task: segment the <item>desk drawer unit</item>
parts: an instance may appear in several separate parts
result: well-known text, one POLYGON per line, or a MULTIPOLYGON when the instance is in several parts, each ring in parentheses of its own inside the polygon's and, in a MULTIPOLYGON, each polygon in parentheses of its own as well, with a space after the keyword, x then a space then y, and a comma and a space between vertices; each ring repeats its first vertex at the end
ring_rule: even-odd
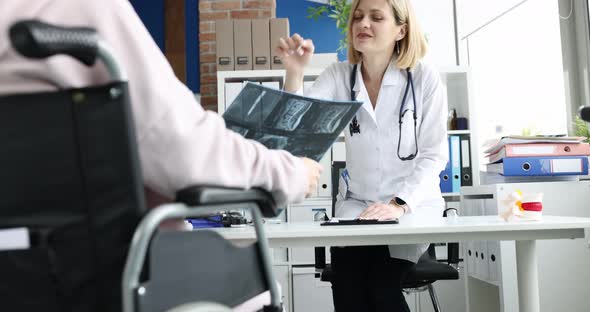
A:
MULTIPOLYGON (((541 312, 560 311, 567 302, 568 311, 587 311, 590 301, 588 294, 588 280, 590 280, 590 252, 585 240, 538 240, 537 245, 539 288, 541 312), (556 287, 556 285, 567 285, 567 287, 556 287)), ((579 217, 590 217, 588 206, 590 202, 590 181, 569 181, 565 182, 505 183, 461 188, 461 215, 497 215, 505 210, 503 202, 510 194, 518 190, 524 194, 543 193, 543 215, 553 215, 579 217)), ((504 307, 501 311, 508 310, 509 303, 518 300, 517 296, 515 243, 511 241, 466 241, 463 245, 464 257, 468 275, 489 284, 497 286, 504 307)), ((534 221, 514 221, 518 222, 536 222, 534 221)))

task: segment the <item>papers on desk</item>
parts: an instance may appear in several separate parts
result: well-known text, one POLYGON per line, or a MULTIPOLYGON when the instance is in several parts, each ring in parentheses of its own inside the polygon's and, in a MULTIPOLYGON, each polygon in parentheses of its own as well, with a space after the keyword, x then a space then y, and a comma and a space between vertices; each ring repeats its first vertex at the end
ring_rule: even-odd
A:
POLYGON ((238 96, 227 109, 223 116, 227 127, 249 139, 253 139, 271 149, 284 149, 296 156, 303 156, 319 161, 352 119, 363 102, 349 101, 335 101, 316 99, 294 94, 252 83, 247 83, 238 96))

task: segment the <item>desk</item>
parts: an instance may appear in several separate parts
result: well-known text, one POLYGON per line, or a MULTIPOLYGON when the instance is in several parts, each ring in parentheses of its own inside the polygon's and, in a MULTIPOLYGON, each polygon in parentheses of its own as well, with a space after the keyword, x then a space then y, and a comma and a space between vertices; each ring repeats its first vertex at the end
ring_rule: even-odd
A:
MULTIPOLYGON (((475 216, 473 217, 460 217, 454 221, 443 218, 417 219, 404 219, 397 225, 370 225, 322 227, 317 223, 308 222, 266 225, 265 230, 270 247, 348 246, 363 245, 430 243, 472 240, 505 240, 516 241, 518 292, 520 312, 536 312, 540 310, 536 253, 536 240, 549 239, 573 239, 585 237, 585 229, 590 229, 590 218, 544 216, 543 221, 519 222, 506 223, 497 216, 475 216)), ((225 228, 217 230, 222 236, 237 243, 251 242, 255 237, 253 228, 225 228)), ((585 238, 590 240, 590 235, 585 238)))

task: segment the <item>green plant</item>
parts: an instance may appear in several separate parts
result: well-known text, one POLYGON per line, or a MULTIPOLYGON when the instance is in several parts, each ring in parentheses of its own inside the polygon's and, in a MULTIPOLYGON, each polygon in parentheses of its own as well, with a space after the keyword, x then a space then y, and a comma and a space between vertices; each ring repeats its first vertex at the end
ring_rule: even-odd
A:
POLYGON ((589 143, 590 141, 590 131, 588 127, 588 124, 584 121, 578 116, 576 116, 574 122, 574 135, 577 136, 584 137, 587 139, 583 141, 589 143))
POLYGON ((309 15, 306 17, 316 20, 321 17, 327 17, 332 19, 336 21, 336 26, 340 31, 342 37, 339 42, 339 46, 337 51, 345 50, 348 46, 348 41, 347 32, 348 20, 351 8, 351 4, 349 0, 329 0, 327 5, 323 5, 308 7, 307 11, 309 15))

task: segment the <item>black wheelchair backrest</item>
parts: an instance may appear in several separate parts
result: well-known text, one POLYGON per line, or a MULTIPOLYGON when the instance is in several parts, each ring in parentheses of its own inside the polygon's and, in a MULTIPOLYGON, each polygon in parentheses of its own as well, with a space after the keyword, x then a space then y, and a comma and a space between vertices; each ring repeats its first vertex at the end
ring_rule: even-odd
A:
MULTIPOLYGON (((101 86, 46 92, 34 92, 27 94, 0 95, 0 141, 2 145, 0 156, 2 178, 0 182, 0 228, 25 227, 31 232, 31 251, 13 252, 0 252, 0 275, 5 285, 10 285, 11 289, 0 287, 0 296, 3 300, 3 310, 24 311, 23 302, 31 302, 30 298, 50 298, 45 301, 36 300, 42 307, 27 306, 32 310, 63 311, 74 309, 81 311, 115 311, 120 309, 120 282, 127 249, 136 225, 145 211, 143 187, 126 82, 116 80, 112 83, 101 86), (47 268, 49 273, 40 275, 41 268, 47 268)), ((95 31, 88 29, 70 29, 51 26, 35 20, 16 23, 9 31, 14 48, 25 56, 40 59, 59 54, 68 54, 88 65, 105 58, 95 31)))

